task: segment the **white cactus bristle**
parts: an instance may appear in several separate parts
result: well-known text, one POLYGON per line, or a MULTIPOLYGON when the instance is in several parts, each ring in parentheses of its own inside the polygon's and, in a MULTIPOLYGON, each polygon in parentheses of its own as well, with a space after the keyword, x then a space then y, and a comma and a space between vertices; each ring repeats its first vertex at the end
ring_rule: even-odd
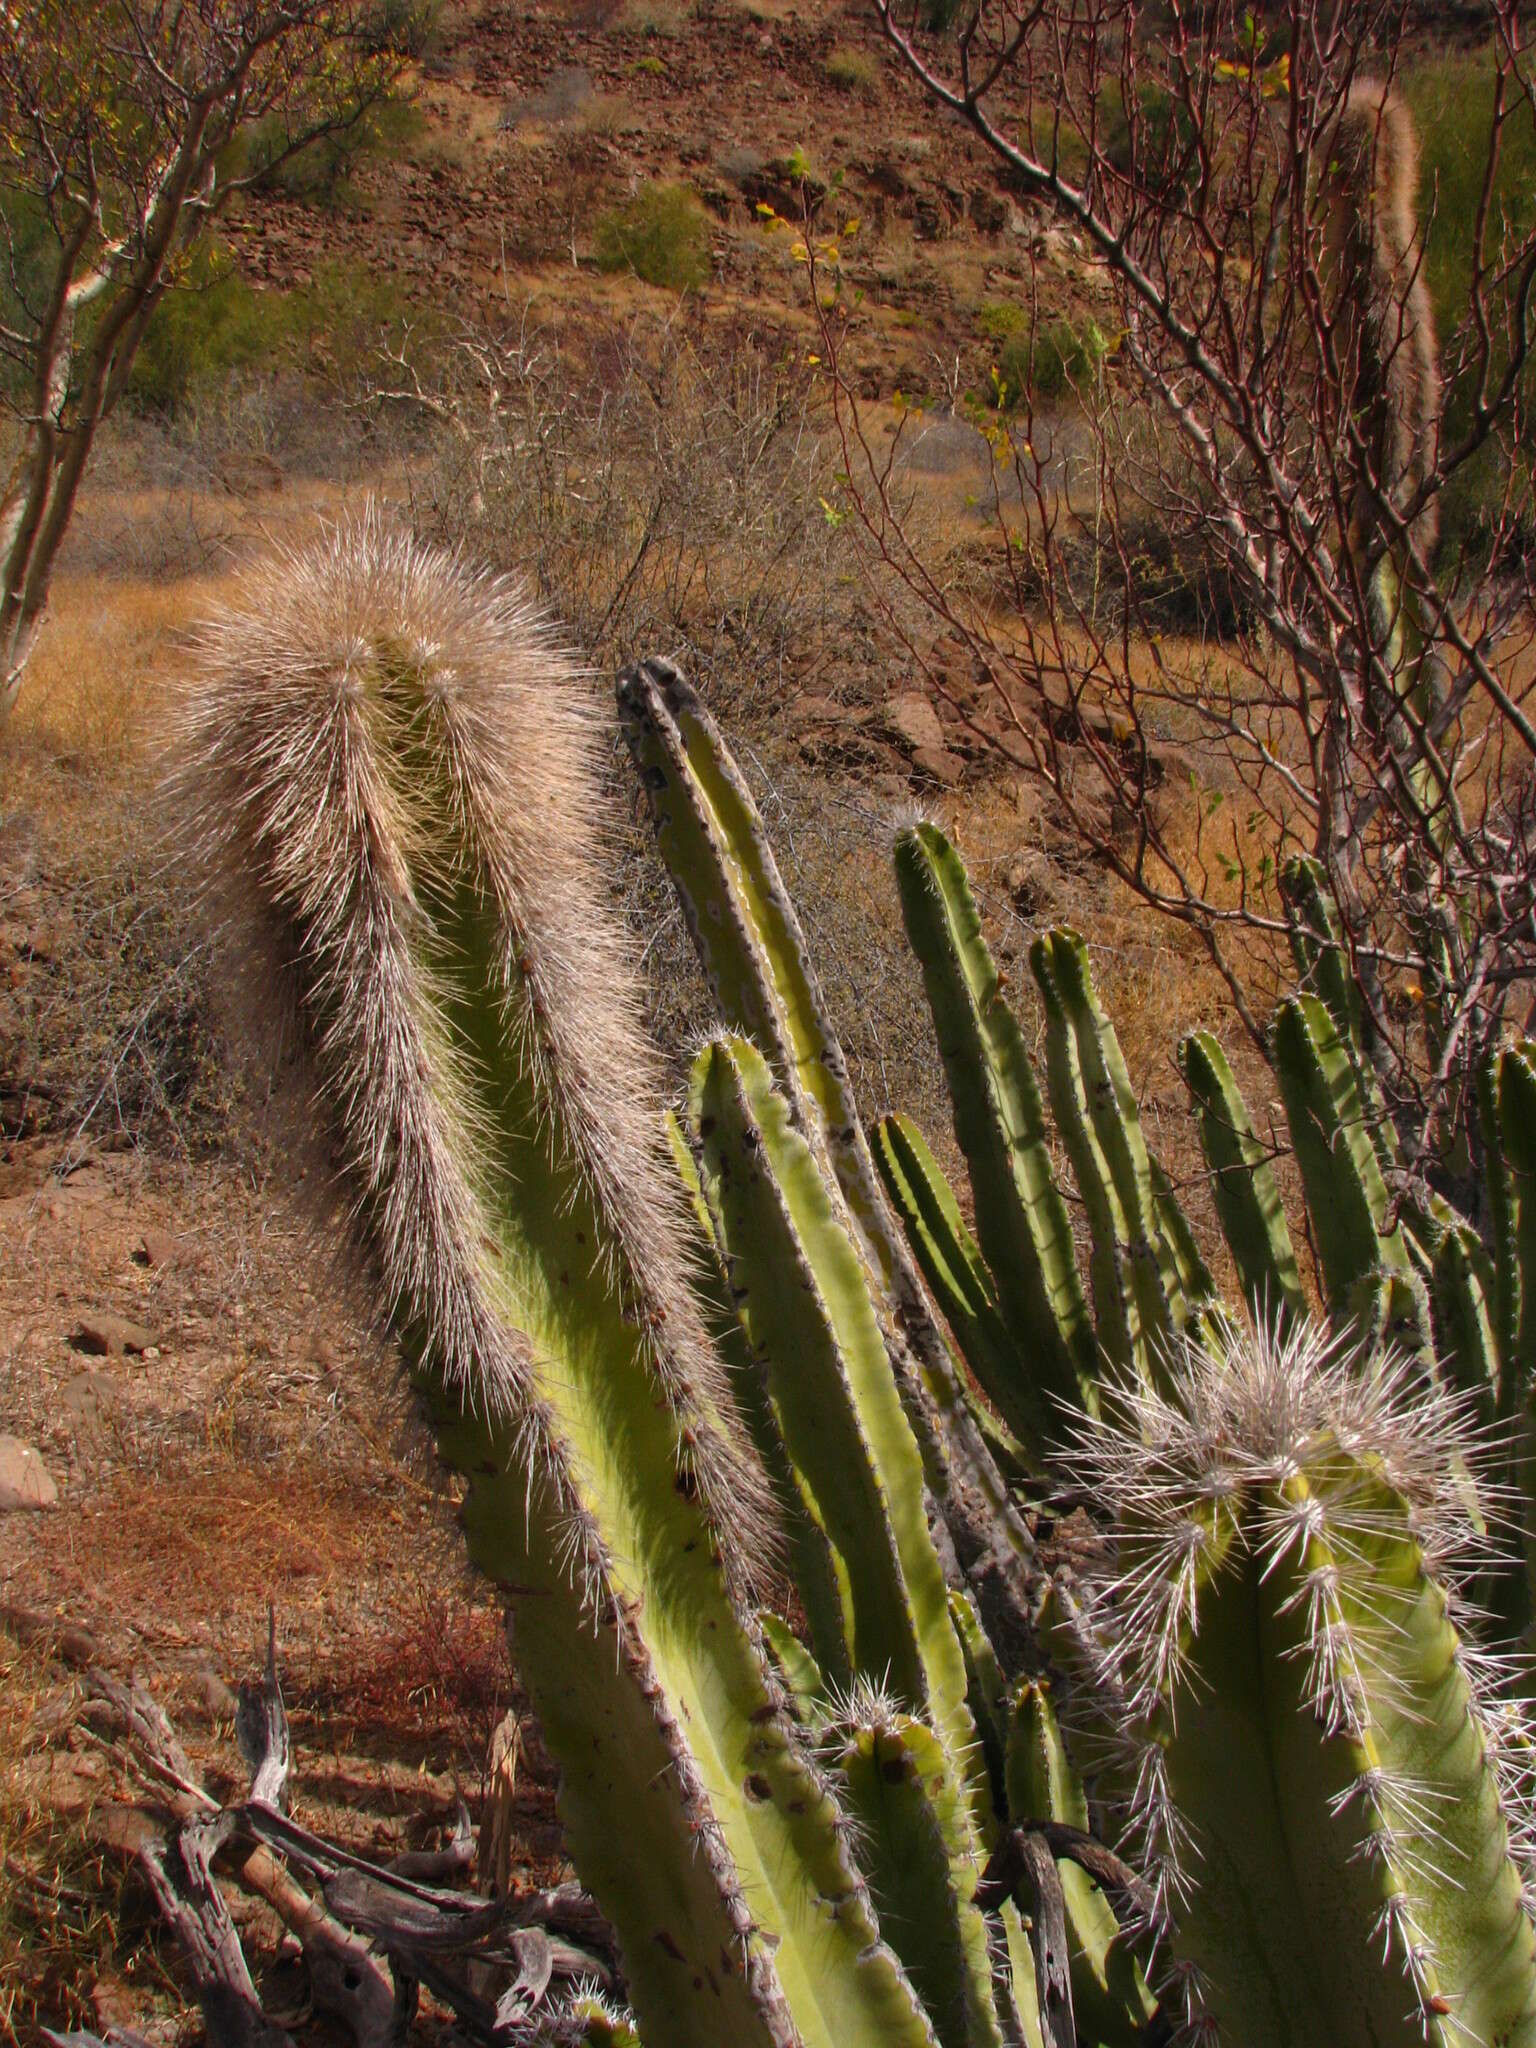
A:
MULTIPOLYGON (((1401 1705, 1383 1652, 1404 1629, 1413 1591, 1384 1584, 1365 1554, 1373 1539, 1406 1530, 1445 1578, 1446 1613, 1460 1602, 1459 1583, 1488 1555, 1488 1539, 1467 1507, 1468 1487, 1487 1493, 1479 1477, 1484 1442, 1465 1398, 1430 1380, 1419 1363, 1385 1351, 1370 1355, 1303 1320, 1281 1335, 1272 1328, 1229 1325, 1217 1353, 1189 1341, 1169 1360, 1171 1394, 1135 1390, 1117 1396, 1110 1415, 1079 1426, 1071 1464, 1073 1482, 1102 1499, 1115 1524, 1101 1573, 1086 1586, 1087 1642, 1097 1645, 1097 1676, 1112 1694, 1122 1780, 1131 1783, 1126 1834, 1165 1921, 1176 1920, 1199 1854, 1172 1800, 1162 1746, 1193 1675, 1198 1563, 1207 1542, 1228 1519, 1239 1550, 1266 1580, 1284 1566, 1298 1577, 1283 1605, 1297 1616, 1304 1695, 1325 1734, 1367 1739, 1383 1704, 1401 1705), (1401 1505, 1386 1505, 1356 1482, 1299 1484, 1326 1468, 1330 1450, 1342 1451, 1380 1475, 1401 1505), (1302 1562, 1318 1548, 1327 1555, 1310 1569, 1302 1562)), ((1530 1741, 1523 1708, 1507 1694, 1511 1664, 1461 1637, 1456 1653, 1519 1869, 1526 1869, 1533 1842, 1530 1741)), ((1333 1803, 1337 1813, 1358 1805, 1376 1833, 1370 1850, 1409 1884, 1455 1881, 1454 1854, 1436 1792, 1383 1768, 1363 1772, 1333 1803)), ((1435 1960, 1406 1893, 1394 1887, 1377 1927, 1419 1992, 1431 1983, 1435 1960)))
MULTIPOLYGON (((176 788, 201 858, 262 896, 266 969, 292 969, 389 1303, 406 1307, 425 1334, 429 1363, 481 1413, 518 1422, 525 1444, 573 1513, 578 1495, 533 1395, 529 1347, 514 1329, 487 1245, 485 1129, 470 1109, 470 1077, 447 1041, 419 943, 428 916, 416 882, 471 885, 488 913, 504 1020, 532 1071, 540 1125, 601 1213, 613 1267, 636 1304, 657 1386, 687 1425, 701 1494, 735 1566, 772 1549, 773 1510, 689 1285, 683 1200, 661 1131, 661 1063, 643 1035, 632 950, 604 886, 609 810, 599 789, 601 731, 590 692, 520 588, 411 539, 370 506, 306 547, 275 553, 245 573, 231 600, 199 633, 176 736, 176 788), (413 781, 381 746, 380 677, 409 674, 421 707, 411 729, 423 766, 413 781)), ((580 1515, 569 1524, 572 1569, 587 1540, 580 1515)))

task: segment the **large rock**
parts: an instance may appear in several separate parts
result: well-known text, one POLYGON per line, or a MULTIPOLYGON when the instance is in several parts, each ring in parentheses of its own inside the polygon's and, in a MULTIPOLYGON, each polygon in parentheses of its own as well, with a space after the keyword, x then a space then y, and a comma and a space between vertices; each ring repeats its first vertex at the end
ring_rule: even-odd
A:
POLYGON ((57 1487, 35 1446, 9 1435, 0 1435, 0 1510, 37 1510, 52 1507, 57 1499, 57 1487))
POLYGON ((890 729, 910 750, 927 749, 941 752, 945 746, 945 735, 936 711, 926 695, 916 691, 899 694, 891 699, 885 708, 885 719, 890 729))
POLYGON ((121 1356, 146 1353, 155 1347, 156 1339, 152 1332, 131 1320, 103 1311, 84 1316, 69 1341, 74 1350, 90 1355, 121 1356))

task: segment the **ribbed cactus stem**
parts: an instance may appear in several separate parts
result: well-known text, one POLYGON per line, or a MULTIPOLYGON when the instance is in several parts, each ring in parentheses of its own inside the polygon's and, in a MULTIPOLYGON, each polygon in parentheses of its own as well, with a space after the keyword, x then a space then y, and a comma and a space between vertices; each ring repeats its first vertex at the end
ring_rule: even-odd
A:
POLYGON ((1391 1223, 1392 1205, 1371 1131, 1372 1116, 1361 1093, 1354 1054, 1321 998, 1302 994, 1280 1003, 1272 1027, 1273 1061, 1303 1182, 1330 1311, 1341 1322, 1352 1319, 1365 1331, 1375 1318, 1380 1334, 1429 1363, 1433 1356, 1428 1296, 1400 1223, 1391 1223))
POLYGON ((638 2022, 658 2041, 790 2048, 929 2039, 911 1993, 877 1931, 829 1790, 798 1740, 745 1605, 751 1550, 771 1543, 771 1504, 689 1285, 687 1217, 662 1136, 659 1063, 643 1038, 627 940, 606 899, 599 741, 588 698, 516 591, 388 531, 371 515, 306 551, 261 566, 206 634, 182 745, 200 838, 263 945, 263 973, 288 977, 314 1068, 316 1101, 351 1188, 354 1226, 448 1462, 465 1475, 464 1525, 471 1555, 510 1602, 521 1668, 562 1776, 560 1807, 575 1864, 616 1927, 638 2022))
POLYGON ((1463 1410, 1399 1357, 1363 1361, 1300 1324, 1286 1340, 1234 1330, 1226 1359, 1188 1347, 1172 1398, 1145 1397, 1084 1442, 1077 1476, 1114 1508, 1113 1567, 1095 1585, 1104 1684, 1124 1746, 1120 1774, 1131 1800, 1133 1857, 1156 1881, 1173 1960, 1163 2002, 1254 2048, 1325 2039, 1339 2048, 1536 2041, 1536 1938, 1527 1909, 1528 1749, 1515 1708, 1494 1689, 1459 1625, 1454 1591, 1472 1529, 1463 1504, 1476 1447, 1463 1410))
POLYGON ((1008 1494, 1005 1478, 971 1410, 967 1390, 884 1195, 852 1093, 846 1060, 824 1001, 799 921, 747 785, 698 693, 671 663, 651 659, 624 673, 618 689, 626 739, 651 802, 660 847, 726 1023, 758 1042, 847 1220, 879 1301, 888 1355, 923 1456, 930 1488, 947 1524, 957 1561, 1010 1662, 1025 1655, 1030 1624, 1023 1590, 1033 1546, 1008 1494))
POLYGON ((860 1827, 866 1866, 882 1924, 922 1998, 941 2048, 1003 2048, 1005 2038, 996 2006, 986 1925, 973 1900, 979 1873, 972 1832, 947 1758, 933 1730, 868 1686, 860 1686, 834 1717, 823 1736, 822 1755, 837 1773, 842 1800, 860 1827))
POLYGON ((908 1710, 926 1713, 955 1757, 963 1757, 974 1735, 965 1703, 965 1666, 949 1615, 946 1583, 926 1518, 921 1456, 895 1390, 861 1260, 784 1098, 774 1088, 766 1061, 744 1040, 732 1039, 705 1047, 694 1067, 688 1111, 703 1163, 703 1180, 741 1316, 791 1459, 841 1562, 848 1586, 848 1655, 855 1676, 886 1687, 908 1710))
MULTIPOLYGON (((1074 2010, 1080 2034, 1108 2048, 1136 2048, 1156 2007, 1134 1949, 1135 1930, 1123 1929, 1108 1898, 1079 1864, 1063 1858, 1058 1866, 1066 1914, 1074 2010)), ((1007 1807, 1014 1825, 1051 1820, 1088 1833, 1091 1821, 1084 1786, 1068 1755, 1058 1720, 1053 1692, 1048 1680, 1025 1680, 1012 1701, 1007 1751, 1007 1807)))
POLYGON ((980 1251, 960 1211, 959 1202, 915 1122, 894 1113, 883 1119, 875 1132, 875 1156, 889 1196, 920 1267, 972 1373, 1019 1440, 1027 1457, 1038 1460, 1054 1431, 1035 1372, 1029 1345, 1016 1339, 980 1251))
POLYGON ((1279 1329, 1306 1312, 1306 1299, 1277 1183, 1225 1054, 1216 1038, 1205 1031, 1186 1036, 1179 1049, 1179 1062, 1197 1112, 1202 1149, 1212 1178, 1212 1193, 1218 1219, 1235 1264, 1242 1293, 1251 1313, 1279 1329))
POLYGON ((900 833, 894 854, 907 934, 920 961, 951 1094, 956 1136, 970 1173, 978 1236, 1014 1345, 1036 1362, 1034 1376, 1042 1392, 1068 1407, 1090 1410, 1097 1400, 1098 1362, 1092 1326, 1075 1261, 1070 1219, 1051 1162, 1043 1104, 1017 1021, 1005 1001, 962 861, 941 831, 925 823, 900 833))

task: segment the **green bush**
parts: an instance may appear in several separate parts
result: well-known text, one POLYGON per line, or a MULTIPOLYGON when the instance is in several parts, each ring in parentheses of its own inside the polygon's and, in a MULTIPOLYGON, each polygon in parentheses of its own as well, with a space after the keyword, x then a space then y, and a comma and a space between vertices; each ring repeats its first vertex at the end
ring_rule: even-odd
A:
POLYGON ((873 90, 878 80, 878 67, 872 59, 864 53, 846 46, 838 46, 828 57, 823 68, 827 81, 839 90, 849 92, 868 92, 873 90))
POLYGON ((141 410, 174 413, 235 373, 257 369, 321 373, 334 382, 352 386, 368 373, 380 346, 400 347, 409 341, 416 356, 428 356, 442 336, 442 322, 431 309, 402 304, 399 282, 360 262, 336 260, 320 266, 309 283, 287 292, 255 290, 239 275, 227 250, 215 241, 196 250, 186 279, 162 298, 142 341, 127 385, 127 402, 141 410))
POLYGON ((994 402, 1000 410, 1015 410, 1028 395, 1035 402, 1055 402, 1070 390, 1080 394, 1091 386, 1096 373, 1112 349, 1107 336, 1091 317, 1079 327, 1063 318, 1034 331, 1022 309, 1001 305, 983 306, 979 319, 985 330, 1001 341, 994 373, 994 402))
POLYGON ((707 222, 696 196, 685 186, 649 182, 626 206, 604 213, 596 224, 595 245, 598 267, 605 272, 630 271, 645 282, 676 292, 702 287, 710 275, 711 251, 707 222))
POLYGON ((241 143, 246 167, 257 172, 259 185, 311 206, 341 211, 362 211, 366 201, 357 180, 358 169, 369 159, 398 160, 408 155, 420 140, 428 124, 417 106, 406 99, 386 98, 364 112, 349 127, 317 139, 290 157, 282 158, 286 138, 281 121, 275 115, 258 124, 241 143))
POLYGON ((284 359, 292 349, 293 311, 285 294, 256 292, 236 270, 228 250, 213 241, 194 249, 184 281, 167 292, 154 312, 134 360, 127 387, 127 401, 140 409, 170 413, 218 380, 261 362, 284 359))
POLYGON ((1024 308, 1012 301, 984 301, 977 310, 976 324, 990 340, 1000 344, 1007 343, 1028 330, 1028 315, 1024 308))

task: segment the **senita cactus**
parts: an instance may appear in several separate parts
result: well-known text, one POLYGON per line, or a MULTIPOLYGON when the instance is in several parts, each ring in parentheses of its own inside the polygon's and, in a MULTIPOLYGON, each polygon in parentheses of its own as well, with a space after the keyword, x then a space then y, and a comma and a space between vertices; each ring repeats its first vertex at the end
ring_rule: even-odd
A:
POLYGON ((256 902, 268 959, 288 976, 314 1065, 317 1099, 349 1173, 356 1226, 446 1459, 464 1474, 468 1548, 514 1612, 520 1664, 562 1774, 561 1807, 574 1861, 616 1925, 638 2025, 658 2043, 929 2044, 932 2030, 877 1928, 826 1781, 795 1733, 748 1614, 748 1560, 771 1546, 768 1497, 687 1281, 683 1202, 665 1150, 654 1061, 635 1024, 634 979, 600 884, 593 724, 571 672, 516 592, 365 521, 258 571, 204 642, 184 740, 204 847, 256 902))

